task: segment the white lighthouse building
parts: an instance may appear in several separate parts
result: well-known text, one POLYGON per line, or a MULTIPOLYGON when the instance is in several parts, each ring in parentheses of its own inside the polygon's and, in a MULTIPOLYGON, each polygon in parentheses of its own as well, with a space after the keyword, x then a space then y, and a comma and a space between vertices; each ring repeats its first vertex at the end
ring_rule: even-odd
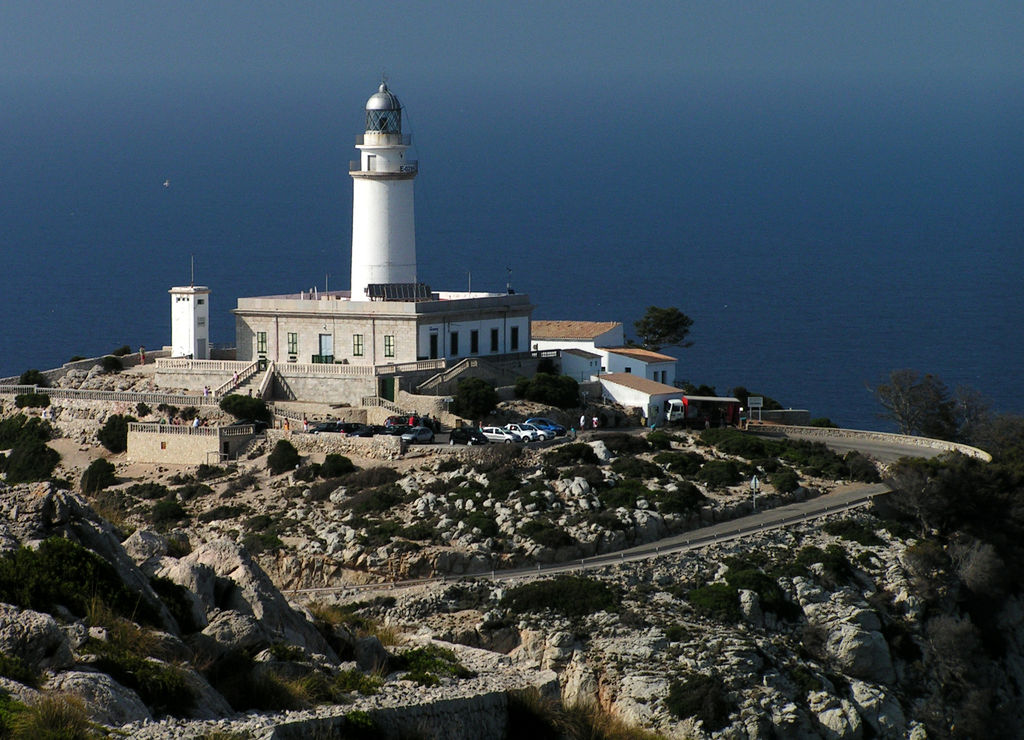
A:
POLYGON ((351 301, 361 301, 384 297, 369 289, 370 285, 416 284, 416 266, 413 186, 418 164, 405 158, 412 138, 402 133, 402 106, 397 98, 383 82, 367 102, 365 132, 357 138, 356 146, 360 153, 360 161, 351 163, 350 174, 353 179, 353 208, 351 282, 351 301))
POLYGON ((169 291, 171 298, 171 357, 186 357, 194 359, 209 359, 209 303, 210 289, 205 286, 172 287, 169 291))

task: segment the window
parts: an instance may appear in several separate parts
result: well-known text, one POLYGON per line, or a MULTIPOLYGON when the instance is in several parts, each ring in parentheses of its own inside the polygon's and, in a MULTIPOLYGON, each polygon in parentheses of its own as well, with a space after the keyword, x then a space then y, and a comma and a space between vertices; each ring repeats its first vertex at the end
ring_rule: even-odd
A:
POLYGON ((492 328, 490 334, 490 340, 491 347, 490 351, 493 353, 497 353, 499 350, 499 330, 496 328, 492 328))
POLYGON ((267 353, 267 332, 262 331, 257 333, 256 335, 257 353, 264 355, 267 353))
POLYGON ((353 346, 352 352, 353 356, 359 357, 363 356, 364 351, 363 346, 363 334, 353 334, 353 346))
POLYGON ((624 373, 631 373, 631 368, 630 366, 626 366, 624 371, 626 372, 624 373))
POLYGON ((457 356, 459 353, 459 339, 458 332, 452 332, 450 336, 450 343, 451 347, 450 354, 453 356, 457 356))
POLYGON ((205 301, 205 299, 200 299, 202 298, 196 300, 198 306, 199 305, 204 305, 205 301))
POLYGON ((395 335, 384 335, 384 357, 391 358, 395 357, 395 335))
POLYGON ((206 318, 204 317, 198 317, 197 320, 197 326, 205 326, 206 324, 206 318))
POLYGON ((476 330, 471 330, 470 343, 470 354, 474 354, 474 355, 479 353, 479 332, 476 330))
POLYGON ((298 345, 297 333, 289 332, 287 335, 287 348, 288 354, 293 355, 297 354, 297 343, 298 345))
POLYGON ((510 351, 518 351, 519 345, 519 327, 513 326, 510 331, 510 351))

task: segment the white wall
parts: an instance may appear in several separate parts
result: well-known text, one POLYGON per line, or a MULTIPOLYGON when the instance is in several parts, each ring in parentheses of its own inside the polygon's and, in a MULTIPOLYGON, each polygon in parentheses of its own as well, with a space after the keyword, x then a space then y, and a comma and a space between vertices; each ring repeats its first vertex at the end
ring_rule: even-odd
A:
POLYGON ((206 287, 191 287, 173 288, 169 291, 171 298, 171 357, 192 357, 196 359, 209 359, 209 308, 210 292, 206 287))

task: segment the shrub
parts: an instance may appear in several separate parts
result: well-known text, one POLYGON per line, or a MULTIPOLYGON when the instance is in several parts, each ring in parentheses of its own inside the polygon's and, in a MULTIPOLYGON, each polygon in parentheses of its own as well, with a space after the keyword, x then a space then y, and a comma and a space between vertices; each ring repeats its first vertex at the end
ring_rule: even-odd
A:
POLYGON ((116 469, 114 465, 105 459, 100 458, 93 461, 84 472, 81 479, 81 491, 86 494, 94 494, 106 488, 117 484, 116 469))
POLYGON ((33 738, 37 740, 88 740, 101 737, 90 721, 87 707, 81 699, 72 695, 56 693, 45 693, 39 695, 33 703, 16 714, 13 719, 13 738, 33 738))
POLYGON ((545 547, 557 548, 575 544, 575 540, 563 529, 546 519, 534 519, 526 522, 519 528, 520 534, 545 547))
POLYGON ((751 459, 777 456, 783 448, 784 443, 774 440, 765 439, 733 429, 723 428, 705 429, 700 435, 701 441, 713 446, 723 453, 751 459))
POLYGON ((853 480, 870 483, 879 482, 881 479, 877 467, 874 462, 858 451, 850 451, 844 456, 843 460, 849 470, 849 475, 853 480))
POLYGON ((101 444, 112 453, 124 452, 127 448, 128 424, 137 421, 133 416, 111 415, 107 419, 100 431, 96 435, 101 444))
POLYGON ((152 508, 150 518, 151 523, 159 530, 165 530, 177 523, 188 518, 187 514, 179 503, 172 498, 168 498, 157 502, 152 508))
POLYGON ((395 660, 396 670, 408 670, 402 679, 414 681, 422 686, 432 686, 440 683, 439 676, 455 678, 470 678, 477 675, 461 665, 453 651, 434 645, 428 645, 424 647, 412 649, 398 655, 395 660))
POLYGON ((385 467, 381 467, 370 468, 352 473, 345 479, 345 483, 349 490, 358 490, 378 487, 390 484, 395 482, 401 478, 401 474, 393 468, 385 467))
POLYGON ((37 369, 30 369, 25 371, 19 376, 18 385, 29 385, 41 387, 49 387, 49 381, 43 373, 37 369))
POLYGON ((44 442, 36 438, 26 436, 17 443, 6 458, 0 458, 0 470, 6 473, 6 479, 8 483, 18 483, 45 480, 51 477, 53 472, 60 460, 60 454, 51 448, 44 442))
POLYGON ((221 477, 227 475, 229 471, 219 466, 218 466, 203 463, 199 465, 195 474, 195 480, 200 481, 221 477))
POLYGON ((30 439, 45 442, 52 438, 52 429, 48 422, 35 417, 29 418, 22 414, 17 415, 0 420, 0 449, 14 448, 20 441, 30 439))
POLYGON ((728 724, 728 719, 733 707, 727 698, 723 682, 717 674, 695 674, 687 678, 674 681, 670 684, 669 693, 665 703, 670 713, 679 718, 695 717, 703 721, 705 731, 714 732, 723 728, 728 724))
POLYGON ((659 466, 649 461, 634 457, 624 457, 617 457, 611 464, 611 469, 618 474, 628 478, 649 479, 656 479, 664 477, 663 472, 659 466))
POLYGON ((497 392, 492 385, 479 378, 468 378, 458 381, 457 388, 450 408, 451 412, 461 417, 469 419, 482 419, 496 407, 499 400, 497 392))
POLYGON ((189 501, 195 498, 212 494, 213 490, 209 485, 196 482, 190 482, 174 490, 175 497, 183 501, 189 501))
POLYGON ((568 617, 583 616, 600 611, 615 611, 619 604, 619 593, 615 588, 595 579, 571 575, 557 577, 549 580, 535 581, 510 588, 502 598, 499 605, 517 614, 548 609, 568 617))
POLYGON ((789 493, 796 490, 799 486, 799 478, 795 472, 788 468, 784 468, 771 475, 770 481, 777 491, 781 493, 789 493))
POLYGON ((825 532, 843 539, 856 542, 865 546, 874 546, 886 544, 876 533, 874 529, 862 522, 848 519, 828 521, 821 527, 825 532))
POLYGON ((697 474, 701 467, 705 462, 705 458, 697 452, 682 452, 664 451, 656 454, 653 459, 656 464, 665 466, 671 472, 685 476, 692 476, 697 474))
POLYGON ((728 585, 737 590, 749 590, 757 593, 762 607, 765 611, 770 611, 785 619, 794 620, 801 614, 799 607, 788 600, 776 580, 757 569, 748 568, 746 569, 730 569, 725 576, 728 585))
POLYGON ((0 653, 0 676, 7 677, 24 685, 34 687, 38 686, 38 682, 39 676, 20 658, 14 655, 4 653, 0 653))
POLYGON ((324 462, 320 468, 320 475, 324 478, 334 478, 355 471, 355 466, 350 459, 340 454, 334 453, 330 453, 325 456, 324 462))
POLYGON ((622 479, 612 487, 598 492, 598 497, 604 507, 611 508, 620 508, 635 509, 639 498, 652 499, 655 495, 643 485, 642 481, 634 479, 622 479))
POLYGON ((605 433, 597 436, 597 439, 603 442, 608 449, 617 455, 633 455, 651 451, 651 446, 647 440, 642 437, 623 433, 605 433))
POLYGON ((544 456, 544 463, 558 467, 580 464, 587 464, 598 465, 600 461, 592 447, 585 443, 577 442, 563 445, 549 451, 544 456))
POLYGON ((517 397, 563 409, 573 408, 579 405, 579 385, 577 381, 568 376, 539 372, 531 379, 521 379, 516 382, 515 389, 517 397))
POLYGON ((739 607, 738 595, 735 589, 727 584, 714 583, 692 589, 685 596, 698 613, 704 616, 726 622, 738 622, 742 616, 739 607))
POLYGON ((26 393, 15 395, 15 406, 19 408, 47 408, 50 404, 50 396, 45 393, 26 393))
POLYGON ((277 442, 272 452, 268 457, 268 467, 271 473, 276 475, 288 471, 293 470, 300 464, 300 457, 298 451, 289 441, 282 439, 277 442))
POLYGON ((813 427, 834 428, 838 428, 838 425, 834 423, 827 417, 819 417, 810 420, 807 425, 813 427))
POLYGON ((711 486, 723 487, 734 485, 740 482, 742 477, 736 463, 730 460, 712 460, 705 463, 697 474, 698 478, 711 486))
POLYGON ((676 492, 665 492, 659 495, 657 503, 659 512, 680 514, 690 512, 707 499, 697 486, 690 482, 684 481, 677 485, 676 492))
POLYGON ((109 354, 116 357, 123 357, 128 355, 132 353, 131 348, 127 345, 123 345, 113 351, 109 354))
POLYGON ((43 541, 36 550, 21 547, 0 557, 0 601, 28 609, 52 613, 57 606, 63 606, 77 616, 84 616, 97 595, 116 614, 123 617, 131 617, 148 624, 158 623, 158 612, 141 594, 128 590, 114 567, 94 553, 71 541, 56 536, 43 541))
POLYGON ((483 537, 496 537, 499 533, 499 529, 495 519, 492 515, 480 510, 474 510, 467 515, 465 519, 466 525, 471 529, 479 529, 483 537))
POLYGON ((219 406, 223 411, 240 420, 255 420, 269 422, 271 417, 270 412, 266 404, 262 399, 238 394, 230 394, 221 399, 219 406))
POLYGON ((262 532, 250 532, 243 536, 242 541, 242 545, 252 554, 257 554, 268 551, 280 549, 284 545, 280 538, 275 532, 269 531, 262 532))
POLYGON ((120 373, 123 369, 123 363, 118 357, 111 355, 106 355, 100 359, 100 365, 103 371, 109 373, 120 373))
POLYGON ((135 691, 146 705, 157 715, 187 716, 194 704, 196 697, 181 670, 166 663, 149 660, 129 650, 110 642, 91 640, 84 649, 98 657, 94 664, 97 669, 108 674, 122 685, 135 691))
POLYGON ((187 634, 197 632, 204 626, 196 621, 192 608, 192 600, 189 590, 165 577, 154 576, 150 577, 150 584, 168 610, 174 618, 183 633, 187 634))
POLYGON ((675 437, 668 433, 661 430, 654 430, 646 435, 647 442, 655 449, 660 450, 667 450, 671 449, 671 444, 675 437))
POLYGON ((136 411, 139 417, 144 417, 148 416, 153 412, 150 406, 144 402, 139 401, 136 405, 136 411))

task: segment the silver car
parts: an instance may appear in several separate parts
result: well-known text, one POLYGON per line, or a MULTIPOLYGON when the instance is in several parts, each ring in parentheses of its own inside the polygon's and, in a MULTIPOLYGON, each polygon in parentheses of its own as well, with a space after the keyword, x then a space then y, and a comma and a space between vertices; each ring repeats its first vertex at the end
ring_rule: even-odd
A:
POLYGON ((402 440, 409 444, 418 443, 434 443, 434 434, 432 430, 423 426, 416 426, 401 435, 402 440))
POLYGON ((506 428, 490 426, 481 428, 481 431, 488 440, 493 443, 502 443, 509 444, 513 442, 519 442, 523 441, 522 437, 516 433, 506 428))

